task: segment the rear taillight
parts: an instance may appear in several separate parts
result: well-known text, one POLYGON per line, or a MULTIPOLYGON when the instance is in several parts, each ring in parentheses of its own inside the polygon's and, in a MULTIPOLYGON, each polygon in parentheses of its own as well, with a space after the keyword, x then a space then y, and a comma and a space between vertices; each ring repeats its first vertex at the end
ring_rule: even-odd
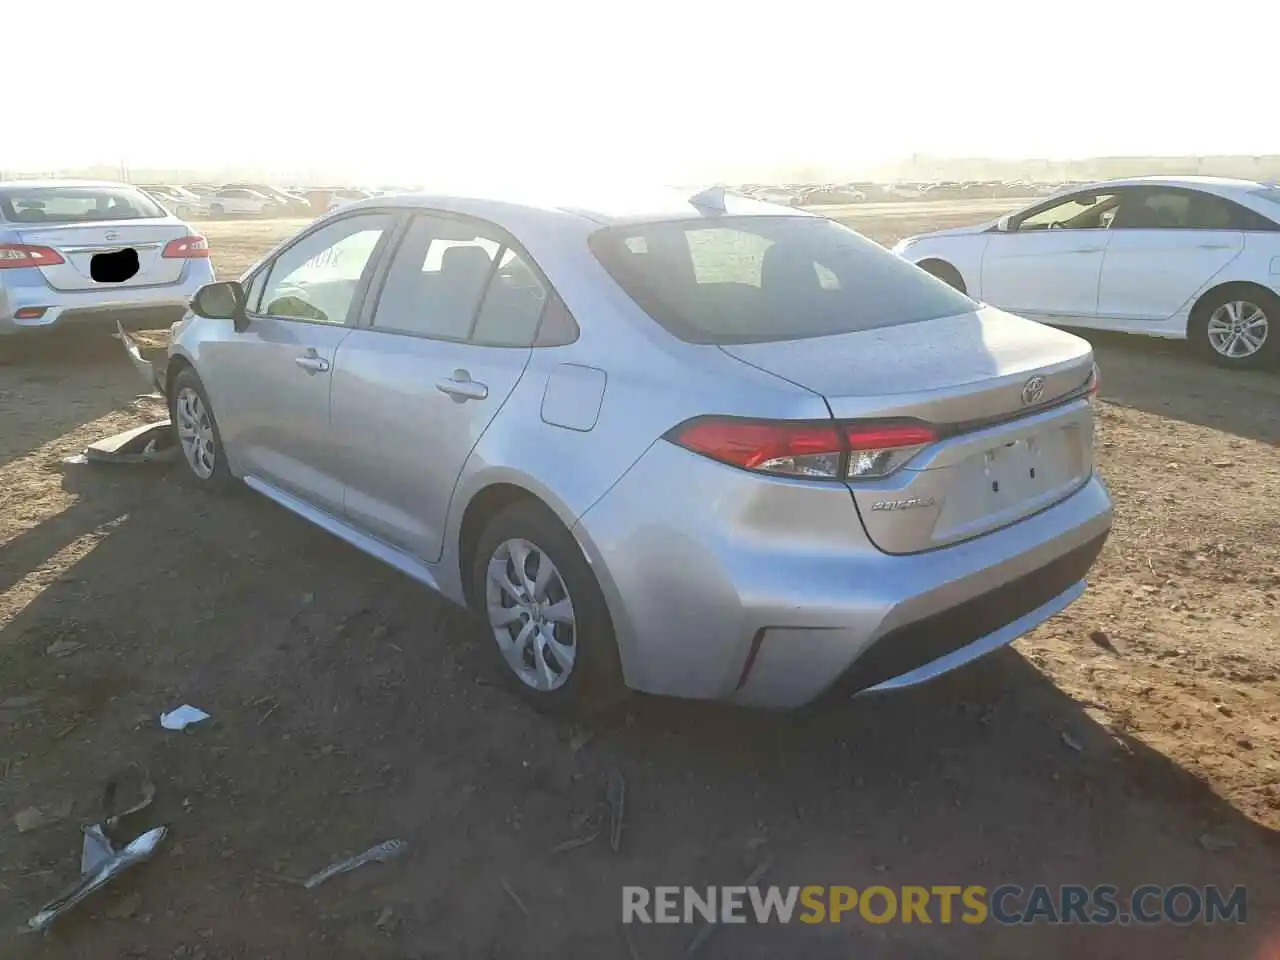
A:
POLYGON ((0 244, 0 269, 51 266, 65 263, 64 258, 55 250, 46 246, 23 244, 0 244))
POLYGON ((781 476, 816 479, 875 479, 888 476, 909 461, 921 449, 938 438, 930 426, 913 421, 761 421, 706 416, 685 423, 668 433, 667 439, 696 453, 747 470, 781 476))
POLYGON ((172 240, 166 245, 162 252, 162 258, 207 259, 211 255, 207 239, 202 236, 192 235, 172 240))

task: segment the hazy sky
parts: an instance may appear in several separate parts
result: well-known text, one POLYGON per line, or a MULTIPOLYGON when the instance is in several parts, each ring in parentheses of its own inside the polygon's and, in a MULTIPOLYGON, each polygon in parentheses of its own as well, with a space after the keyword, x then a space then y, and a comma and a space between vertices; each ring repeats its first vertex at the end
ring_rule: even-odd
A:
POLYGON ((127 159, 134 166, 349 167, 380 179, 621 176, 686 180, 739 167, 808 164, 853 167, 920 153, 1002 157, 1079 157, 1107 154, 1280 153, 1268 53, 1280 32, 1280 3, 1216 0, 1211 4, 975 0, 948 2, 645 0, 636 3, 505 0, 448 3, 372 0, 341 4, 230 0, 30 3, 1 0, 6 97, 0 116, 0 168, 68 166, 127 159))

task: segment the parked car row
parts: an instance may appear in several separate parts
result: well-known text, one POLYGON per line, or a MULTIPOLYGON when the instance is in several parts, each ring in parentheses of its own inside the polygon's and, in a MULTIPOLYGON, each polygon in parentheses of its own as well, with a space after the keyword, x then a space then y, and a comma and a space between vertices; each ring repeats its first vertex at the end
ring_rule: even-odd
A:
POLYGON ((141 189, 164 207, 180 217, 189 218, 236 216, 270 217, 315 216, 330 212, 343 206, 375 195, 373 191, 358 188, 332 187, 325 188, 301 187, 286 189, 263 183, 237 182, 215 187, 204 185, 139 185, 141 189))

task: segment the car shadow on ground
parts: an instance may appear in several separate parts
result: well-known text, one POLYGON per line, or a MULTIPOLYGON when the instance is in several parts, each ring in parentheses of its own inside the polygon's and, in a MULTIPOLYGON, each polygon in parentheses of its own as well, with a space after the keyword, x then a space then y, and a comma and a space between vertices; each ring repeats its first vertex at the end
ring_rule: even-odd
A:
POLYGON ((1091 331, 1073 331, 1085 337, 1093 344, 1102 379, 1101 393, 1103 400, 1163 417, 1168 417, 1274 445, 1280 445, 1280 375, 1271 370, 1241 371, 1223 369, 1194 356, 1186 343, 1091 331))
MULTIPOLYGON (((3 834, 0 882, 6 892, 0 955, 19 955, 11 932, 77 871, 79 820, 91 820, 102 781, 130 762, 145 764, 159 788, 155 805, 133 820, 133 831, 166 822, 173 832, 160 856, 56 928, 37 955, 106 957, 200 949, 205 955, 579 957, 627 956, 619 928, 622 885, 737 884, 769 858, 767 881, 781 885, 1094 884, 1247 884, 1254 899, 1250 924, 1156 928, 867 924, 725 927, 702 951, 702 957, 784 956, 845 957, 860 947, 881 956, 1250 956, 1269 928, 1260 912, 1274 892, 1275 835, 1246 819, 1199 780, 1139 742, 1103 728, 1013 650, 919 689, 776 714, 642 696, 584 729, 538 717, 507 692, 473 621, 415 584, 248 492, 210 499, 172 468, 66 467, 64 485, 81 511, 23 534, 25 556, 53 556, 79 529, 99 536, 64 569, 55 569, 0 629, 0 807, 7 811, 74 800, 70 818, 40 831, 3 834), (304 891, 296 881, 333 860, 395 836, 410 844, 405 858, 304 891), (156 715, 184 702, 206 709, 213 719, 182 734, 159 730, 156 715), (612 851, 607 784, 621 774, 627 787, 618 850, 612 851)), ((636 956, 675 956, 694 935, 692 926, 635 928, 636 956)))

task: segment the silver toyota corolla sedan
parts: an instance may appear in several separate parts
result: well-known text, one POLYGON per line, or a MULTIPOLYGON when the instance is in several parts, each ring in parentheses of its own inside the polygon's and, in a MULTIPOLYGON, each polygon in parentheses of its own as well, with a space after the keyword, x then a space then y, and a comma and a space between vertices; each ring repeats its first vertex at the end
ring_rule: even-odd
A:
POLYGON ((488 643, 512 685, 542 709, 570 714, 608 703, 625 689, 782 707, 802 705, 832 687, 852 693, 915 685, 1010 642, 1075 601, 1111 527, 1111 502, 1094 469, 1092 407, 1097 375, 1088 343, 1072 335, 982 306, 849 229, 824 218, 711 190, 698 194, 611 195, 569 204, 422 195, 371 198, 320 220, 269 254, 238 281, 205 286, 175 330, 166 369, 157 371, 190 472, 200 486, 221 487, 235 479, 475 611, 488 623, 488 643))
POLYGON ((153 317, 167 313, 166 321, 182 314, 194 292, 214 279, 207 241, 144 192, 127 184, 92 181, 47 180, 0 182, 0 335, 55 329, 84 322, 106 325, 123 316, 153 317))

